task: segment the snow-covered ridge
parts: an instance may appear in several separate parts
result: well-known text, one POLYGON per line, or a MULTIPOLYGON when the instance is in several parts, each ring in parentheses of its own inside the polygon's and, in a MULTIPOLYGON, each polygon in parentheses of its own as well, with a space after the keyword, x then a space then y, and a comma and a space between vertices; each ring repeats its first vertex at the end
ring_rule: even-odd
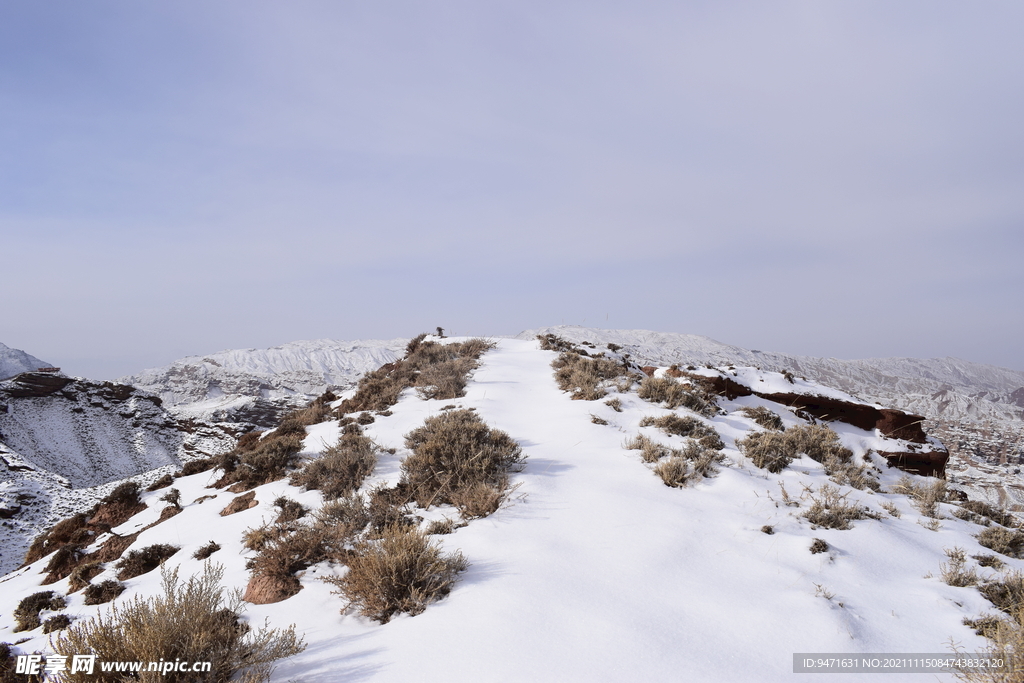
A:
POLYGON ((11 348, 0 342, 0 380, 4 380, 12 377, 20 373, 34 371, 44 367, 50 367, 51 364, 41 360, 21 350, 11 348))
POLYGON ((167 407, 180 415, 204 419, 251 422, 263 426, 275 425, 283 411, 306 403, 328 389, 344 389, 353 385, 360 376, 400 357, 408 339, 340 341, 321 339, 292 342, 268 349, 239 349, 183 358, 163 367, 149 369, 117 380, 160 396, 167 407))
MULTIPOLYGON (((867 451, 879 449, 880 435, 836 422, 833 427, 858 461, 879 465, 882 491, 858 490, 830 481, 821 464, 803 456, 777 474, 758 467, 737 448, 737 441, 762 429, 742 409, 771 405, 761 397, 718 398, 720 412, 710 417, 641 400, 635 390, 608 389, 613 402, 573 400, 554 383, 551 361, 556 357, 532 341, 503 340, 483 356, 462 399, 431 401, 410 390, 363 429, 385 449, 361 492, 399 482, 406 434, 450 405, 473 409, 489 426, 505 431, 524 447, 525 469, 512 475, 518 498, 492 515, 434 539, 446 552, 461 551, 471 564, 451 594, 413 618, 403 614, 384 626, 341 610, 343 602, 320 578, 342 575, 346 568, 323 561, 296 576, 303 589, 281 602, 249 606, 246 615, 251 624, 296 625, 308 644, 306 652, 281 663, 272 680, 331 683, 351 674, 364 681, 468 682, 481 680, 512 681, 790 681, 793 652, 945 652, 951 638, 973 653, 986 643, 962 622, 993 609, 975 588, 947 585, 937 576, 947 548, 962 547, 969 557, 986 551, 974 537, 985 527, 953 516, 953 505, 941 502, 939 517, 926 517, 906 496, 891 492, 902 473, 885 467, 867 451), (721 436, 723 461, 717 473, 681 488, 667 487, 637 453, 623 448, 624 440, 639 433, 675 449, 692 441, 640 423, 671 412, 700 421, 721 436), (870 512, 846 530, 812 525, 806 515, 825 486, 834 486, 853 504, 870 512)), ((219 515, 236 495, 210 486, 220 474, 205 472, 176 480, 183 511, 159 524, 165 490, 143 495, 148 508, 113 531, 124 536, 139 531, 131 550, 163 542, 182 548, 166 562, 189 577, 203 568, 192 553, 212 540, 222 547, 210 559, 224 566, 227 588, 245 588, 249 578, 243 532, 275 519, 274 500, 283 495, 314 509, 324 504, 320 492, 297 489, 286 478, 254 488, 255 506, 227 516, 219 515)), ((40 588, 46 558, 0 580, 0 639, 25 639, 18 651, 51 651, 41 629, 13 634, 10 615, 21 597, 45 589, 68 593, 67 578, 40 588)), ((339 437, 340 424, 334 419, 308 427, 302 457, 313 458, 339 437)), ((159 571, 131 578, 115 604, 158 592, 159 571)), ((78 620, 109 611, 110 605, 88 606, 80 591, 68 594, 65 614, 78 620)), ((455 507, 413 508, 425 521, 459 517, 455 507)), ((785 387, 787 380, 737 369, 737 378, 785 387)), ((797 413, 774 404, 787 429, 806 424, 797 413)), ((113 578, 117 570, 109 564, 93 582, 113 578)), ((1004 558, 1010 569, 1024 568, 1024 560, 1004 558)), ((799 388, 821 394, 810 381, 799 388)))
POLYGON ((640 363, 667 367, 673 363, 754 366, 778 372, 786 370, 869 401, 938 419, 949 419, 1019 421, 1024 413, 1024 391, 1024 372, 953 358, 926 359, 906 358, 887 358, 848 360, 812 357, 747 349, 719 342, 704 336, 637 330, 608 330, 575 326, 554 326, 525 331, 518 335, 517 339, 530 339, 539 334, 553 333, 573 342, 588 341, 601 345, 612 343, 619 345, 640 363))

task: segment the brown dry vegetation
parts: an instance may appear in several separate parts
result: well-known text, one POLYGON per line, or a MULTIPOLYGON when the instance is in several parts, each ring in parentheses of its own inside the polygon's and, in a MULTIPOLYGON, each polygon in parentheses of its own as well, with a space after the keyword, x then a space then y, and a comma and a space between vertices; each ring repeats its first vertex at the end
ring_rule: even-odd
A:
POLYGON ((899 493, 909 496, 912 504, 922 515, 936 519, 940 518, 940 511, 939 504, 947 499, 946 483, 941 480, 935 480, 927 484, 918 484, 908 476, 903 476, 891 489, 893 493, 899 493))
POLYGON ((508 487, 508 473, 521 468, 524 458, 520 446, 505 432, 489 428, 472 410, 451 410, 427 418, 423 425, 406 435, 406 445, 413 453, 402 462, 402 484, 408 489, 408 497, 425 507, 435 504, 450 504, 458 506, 470 516, 481 516, 481 510, 489 504, 480 501, 500 499, 508 487))
POLYGON ((802 515, 815 526, 843 530, 851 529, 850 522, 867 518, 877 519, 879 517, 863 506, 847 503, 847 495, 841 495, 836 487, 826 484, 819 489, 818 496, 811 496, 812 506, 802 515))
POLYGON ((687 416, 680 416, 672 413, 656 418, 649 416, 643 418, 639 424, 640 427, 653 426, 660 428, 667 434, 695 438, 705 447, 718 450, 724 447, 720 437, 715 429, 698 419, 687 416))
POLYGON ((758 425, 766 429, 776 431, 784 431, 784 425, 779 415, 764 406, 756 407, 745 407, 740 410, 743 414, 750 418, 758 425))
POLYGON ((606 383, 629 374, 628 370, 620 363, 611 359, 600 357, 585 357, 574 351, 562 352, 551 364, 555 371, 555 378, 560 390, 570 393, 573 400, 596 400, 604 397, 607 393, 604 387, 606 383))
POLYGON ((149 572, 158 567, 166 559, 174 555, 180 548, 165 544, 155 544, 138 550, 131 551, 114 566, 120 571, 117 576, 119 580, 123 581, 149 572))
POLYGON ((296 472, 291 476, 291 485, 300 486, 307 490, 320 490, 325 498, 333 499, 348 495, 359 488, 367 476, 371 474, 376 466, 380 447, 368 438, 354 431, 348 431, 343 433, 338 443, 328 448, 317 458, 309 460, 296 472))
POLYGON ((681 407, 689 409, 707 418, 716 415, 719 411, 715 398, 699 386, 681 383, 672 378, 664 377, 658 378, 650 376, 643 379, 638 390, 638 396, 642 399, 655 403, 663 404, 670 409, 681 407))
MULTIPOLYGON (((273 661, 302 652, 304 645, 293 629, 273 630, 266 627, 254 630, 240 620, 240 605, 237 600, 226 599, 221 584, 223 570, 207 563, 202 574, 180 582, 177 570, 165 571, 163 575, 163 593, 148 599, 139 597, 90 619, 78 621, 54 640, 53 647, 58 654, 68 656, 85 652, 95 653, 102 661, 203 661, 212 663, 212 671, 204 674, 177 672, 141 672, 137 680, 152 683, 226 683, 230 680, 252 683, 268 681, 273 661)), ((64 672, 63 679, 69 683, 114 683, 124 680, 124 674, 97 672, 93 674, 64 672)))
POLYGON ((752 433, 747 437, 736 442, 740 450, 757 466, 775 473, 780 472, 802 453, 823 464, 825 471, 839 483, 856 487, 879 489, 869 469, 851 464, 853 452, 841 445, 837 434, 825 425, 794 426, 783 432, 769 431, 752 433))
POLYGON ((369 411, 383 412, 395 404, 404 389, 417 387, 422 398, 445 400, 464 396, 464 390, 470 372, 478 366, 480 358, 484 352, 494 347, 493 343, 483 339, 472 339, 462 342, 443 344, 424 340, 425 335, 421 335, 409 342, 405 358, 385 365, 361 378, 354 396, 344 401, 338 410, 339 415, 369 411))
POLYGON ((348 562, 349 570, 343 577, 324 579, 338 588, 337 592, 347 600, 346 609, 356 609, 361 614, 382 624, 387 622, 396 614, 404 612, 413 615, 421 613, 429 603, 441 599, 449 593, 457 580, 459 574, 468 568, 468 563, 461 553, 444 554, 439 545, 417 529, 390 526, 378 541, 360 541, 348 562))
POLYGON ((36 629, 41 623, 39 617, 40 612, 44 610, 63 610, 66 606, 65 598, 52 591, 41 591, 28 596, 20 601, 13 613, 16 623, 14 632, 36 629))

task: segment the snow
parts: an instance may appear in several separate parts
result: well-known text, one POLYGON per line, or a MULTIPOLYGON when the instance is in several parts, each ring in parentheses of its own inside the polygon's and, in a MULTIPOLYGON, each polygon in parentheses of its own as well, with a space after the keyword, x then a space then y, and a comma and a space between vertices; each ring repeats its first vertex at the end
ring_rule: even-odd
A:
POLYGON ((11 348, 0 342, 0 380, 7 379, 23 372, 34 371, 43 367, 51 367, 51 364, 41 360, 21 350, 11 348))
MULTIPOLYGON (((294 623, 306 639, 307 651, 281 663, 272 680, 453 683, 464 681, 790 681, 793 652, 946 652, 951 638, 971 652, 986 644, 961 622, 992 610, 976 589, 949 587, 936 578, 945 548, 964 547, 970 555, 985 552, 973 537, 982 527, 951 517, 947 504, 938 531, 929 530, 904 495, 842 489, 881 517, 855 522, 852 530, 814 529, 798 514, 807 507, 809 493, 829 482, 819 464, 804 457, 776 476, 755 467, 736 450, 734 441, 757 427, 737 410, 744 405, 771 405, 790 426, 801 422, 792 412, 755 396, 720 402, 726 413, 708 420, 722 435, 728 459, 717 476, 685 489, 667 488, 623 441, 637 433, 641 417, 667 412, 632 393, 620 394, 622 413, 598 401, 573 401, 554 384, 550 364, 557 354, 539 350, 536 341, 503 339, 484 356, 462 399, 429 401, 408 390, 388 417, 379 416, 364 432, 396 455, 385 455, 364 487, 398 480, 406 433, 448 404, 474 409, 489 426, 509 432, 522 446, 529 460, 512 481, 520 486, 512 504, 449 535, 435 537, 447 550, 460 550, 472 564, 451 594, 416 617, 400 616, 384 626, 341 611, 342 601, 318 578, 345 571, 321 563, 301 576, 303 590, 284 602, 248 607, 249 620, 281 627, 294 623), (818 555, 807 551, 813 538, 826 539, 832 550, 818 555), (893 501, 903 516, 891 518, 880 506, 893 501), (804 507, 784 505, 781 486, 804 507), (775 527, 773 536, 760 532, 766 523, 775 527), (592 424, 592 413, 610 424, 592 424)), ((212 539, 224 547, 210 559, 223 564, 228 585, 243 588, 248 581, 241 532, 272 518, 271 501, 283 494, 312 507, 320 504, 319 493, 298 490, 283 480, 256 488, 257 507, 225 518, 218 514, 234 495, 207 487, 218 475, 208 472, 176 480, 185 511, 140 535, 133 548, 168 542, 183 548, 167 562, 187 576, 202 569, 190 554, 212 539)), ((0 579, 0 639, 10 642, 29 635, 19 649, 49 651, 45 635, 12 633, 10 614, 20 598, 38 589, 43 560, 0 579)), ((304 456, 313 457, 339 435, 336 421, 308 428, 304 456)), ((843 441, 861 456, 881 438, 878 434, 837 426, 843 441)), ((151 508, 115 530, 126 534, 157 519, 160 491, 144 495, 151 508)), ((119 600, 158 591, 159 571, 128 580, 129 589, 119 600)), ((78 593, 69 596, 68 614, 85 618, 109 606, 86 607, 78 593)), ((685 441, 645 427, 645 433, 678 447, 685 441)), ((890 487, 903 473, 889 469, 879 476, 890 487)), ((456 513, 444 508, 418 512, 428 519, 456 513)), ((66 592, 66 579, 47 588, 66 592)))

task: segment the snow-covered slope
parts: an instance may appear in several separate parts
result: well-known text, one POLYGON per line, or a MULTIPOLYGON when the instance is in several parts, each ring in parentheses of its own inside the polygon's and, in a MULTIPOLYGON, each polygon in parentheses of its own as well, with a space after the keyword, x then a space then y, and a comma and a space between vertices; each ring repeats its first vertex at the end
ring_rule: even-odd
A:
MULTIPOLYGON (((791 681, 793 653, 865 652, 942 653, 952 638, 969 652, 981 651, 985 641, 962 622, 992 609, 975 588, 949 586, 937 576, 947 548, 964 547, 968 556, 986 552, 974 537, 983 527, 952 516, 952 505, 939 504, 940 519, 923 516, 905 495, 891 492, 902 472, 881 471, 882 492, 839 487, 840 493, 872 514, 846 530, 815 527, 803 516, 830 482, 820 463, 803 456, 776 475, 753 465, 736 447, 737 440, 761 429, 740 409, 770 405, 790 428, 804 422, 797 414, 756 395, 717 400, 722 412, 707 419, 682 408, 672 411, 640 399, 635 389, 610 390, 614 402, 574 400, 555 385, 551 363, 557 354, 540 350, 534 340, 502 340, 483 357, 462 399, 426 400, 407 390, 396 405, 364 427, 366 434, 394 453, 385 452, 361 491, 398 482, 406 450, 403 436, 449 406, 472 408, 489 426, 506 431, 521 444, 529 460, 512 481, 520 486, 513 503, 448 535, 433 537, 448 551, 461 550, 471 565, 451 594, 418 616, 401 615, 384 626, 341 610, 343 603, 320 578, 343 575, 345 567, 317 563, 300 574, 301 592, 278 603, 248 606, 247 618, 254 624, 295 625, 306 640, 307 650, 281 664, 272 680, 329 683, 344 680, 439 683, 545 681, 791 681), (684 488, 668 488, 624 441, 641 433, 678 449, 690 440, 638 425, 643 418, 673 413, 694 418, 718 431, 726 460, 716 475, 684 488), (829 548, 815 555, 809 549, 816 538, 829 548)), ((274 519, 273 501, 284 494, 314 509, 324 502, 317 491, 300 491, 283 479, 255 488, 255 506, 227 517, 219 514, 235 495, 209 486, 220 473, 206 472, 177 479, 184 511, 143 531, 161 515, 160 491, 144 496, 149 508, 114 530, 122 535, 141 530, 131 549, 164 542, 182 548, 166 562, 189 577, 203 568, 192 553, 213 539, 222 547, 210 558, 224 566, 227 585, 244 589, 248 578, 242 532, 274 519)), ((10 615, 21 598, 38 590, 45 558, 0 580, 0 640, 28 637, 18 651, 52 651, 39 629, 14 635, 10 615)), ((881 434, 836 423, 842 441, 860 459, 882 465, 867 449, 879 449, 881 434)), ((303 453, 312 458, 339 437, 339 422, 332 420, 308 427, 303 453)), ((119 602, 158 591, 159 571, 129 579, 119 602)), ((86 606, 80 592, 68 594, 67 614, 80 620, 108 610, 109 605, 86 606)), ((413 510, 426 520, 459 517, 454 507, 413 510)), ((735 375, 785 386, 785 380, 752 370, 735 375)), ((66 578, 45 588, 67 593, 66 578)), ((1009 567, 1024 568, 1024 561, 1003 558, 1009 567)), ((92 582, 114 577, 110 566, 92 582)), ((928 678, 952 682, 950 674, 928 678)))
POLYGON ((50 367, 51 364, 41 360, 21 350, 11 348, 0 342, 0 380, 7 379, 23 372, 35 371, 42 367, 50 367))
POLYGON ((661 365, 676 363, 702 365, 707 363, 719 365, 732 363, 778 371, 787 370, 861 397, 934 418, 980 420, 1020 420, 1024 414, 1024 372, 952 358, 927 359, 905 358, 886 358, 847 360, 803 356, 747 349, 722 343, 704 336, 636 330, 607 330, 574 326, 557 326, 525 331, 515 338, 530 339, 541 333, 553 333, 574 342, 586 340, 602 345, 612 342, 619 345, 640 362, 661 365))
POLYGON ((130 477, 153 478, 152 471, 177 469, 184 461, 232 449, 238 432, 229 425, 213 425, 180 420, 163 409, 159 399, 129 386, 44 373, 27 373, 0 383, 0 515, 5 519, 0 529, 0 570, 7 571, 17 565, 30 539, 46 526, 92 505, 107 489, 130 477))
POLYGON ((304 404, 328 389, 347 389, 364 373, 394 360, 403 353, 408 339, 343 341, 321 339, 298 341, 267 349, 236 349, 203 356, 186 357, 164 367, 146 370, 117 380, 160 396, 167 407, 178 414, 199 419, 248 422, 263 426, 275 425, 283 412, 304 404))

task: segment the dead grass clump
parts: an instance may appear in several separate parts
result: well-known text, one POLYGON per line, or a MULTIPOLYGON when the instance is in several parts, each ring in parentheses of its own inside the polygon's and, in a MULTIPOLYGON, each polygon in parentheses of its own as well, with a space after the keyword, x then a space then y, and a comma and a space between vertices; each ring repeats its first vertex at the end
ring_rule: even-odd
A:
POLYGON ((205 560, 213 554, 221 549, 220 545, 214 541, 210 541, 199 549, 193 554, 193 558, 199 560, 205 560))
POLYGON ((1024 534, 1017 530, 1013 530, 1000 526, 992 526, 985 529, 976 537, 981 545, 1003 555, 1015 558, 1021 558, 1024 554, 1024 534))
POLYGON ((506 432, 489 428, 472 410, 452 410, 427 418, 423 425, 406 435, 405 444, 413 453, 402 462, 403 484, 408 488, 409 497, 424 507, 437 503, 457 504, 457 500, 463 500, 466 492, 480 484, 504 490, 508 483, 508 473, 521 467, 524 459, 521 448, 506 432))
POLYGON ((893 488, 892 492, 907 495, 911 498, 911 503, 922 515, 936 519, 940 519, 940 512, 939 503, 946 501, 946 481, 936 480, 927 485, 917 484, 908 476, 903 476, 893 488))
POLYGON ((684 407, 706 417, 710 417, 718 413, 718 407, 714 397, 698 386, 682 384, 674 379, 665 377, 659 378, 651 376, 643 379, 638 390, 638 396, 642 399, 655 403, 662 403, 669 409, 684 407))
POLYGON ((839 464, 849 462, 853 456, 853 452, 841 445, 838 435, 832 429, 825 425, 812 424, 793 427, 785 432, 787 438, 792 441, 796 453, 805 454, 812 459, 825 465, 826 472, 839 464))
POLYGON ((622 408, 621 399, 616 397, 607 400, 603 403, 611 408, 616 412, 622 412, 622 408))
POLYGON ((995 580, 985 581, 979 588, 980 592, 996 607, 1007 614, 1016 615, 1024 604, 1024 572, 1013 570, 995 580))
POLYGON ((291 484, 309 490, 318 489, 328 499, 333 499, 348 495, 359 488, 367 476, 371 474, 376 466, 380 448, 371 439, 355 433, 344 433, 336 445, 326 449, 320 457, 306 462, 303 467, 291 476, 291 484))
POLYGON ((243 534, 243 545, 248 549, 259 552, 270 542, 277 539, 288 531, 287 527, 275 524, 265 524, 259 527, 247 529, 243 534))
POLYGON ((111 601, 120 595, 126 588, 124 584, 118 581, 112 580, 106 580, 98 584, 91 584, 83 591, 84 603, 87 605, 92 605, 103 604, 111 601))
MULTIPOLYGON (((226 598, 221 583, 223 569, 208 563, 201 574, 180 582, 177 569, 163 572, 162 594, 146 599, 139 597, 88 620, 80 620, 54 640, 53 646, 58 654, 66 656, 87 652, 95 654, 101 661, 199 661, 212 663, 212 671, 197 680, 195 673, 169 671, 144 680, 192 683, 198 680, 214 682, 233 680, 252 683, 268 681, 273 662, 300 652, 305 648, 293 627, 282 630, 265 627, 254 630, 239 620, 241 604, 236 598, 226 598)), ((94 674, 64 672, 67 683, 88 683, 98 680, 94 674)))
POLYGON ((644 435, 639 434, 624 443, 624 447, 628 450, 639 450, 641 458, 645 463, 654 463, 666 456, 670 455, 674 452, 668 447, 653 441, 644 435))
POLYGON ((16 624, 13 632, 31 630, 40 626, 39 614, 44 610, 63 610, 66 606, 66 599, 52 591, 43 591, 32 594, 21 600, 13 614, 16 624))
POLYGON ((69 576, 69 593, 75 592, 89 585, 92 579, 104 570, 100 562, 93 561, 80 564, 73 569, 69 576))
POLYGON ((545 335, 537 335, 537 340, 539 341, 541 350, 561 352, 569 351, 574 349, 574 345, 566 340, 556 335, 550 333, 545 335))
POLYGON ((656 465, 654 471, 667 486, 680 488, 685 486, 694 475, 693 469, 689 461, 682 457, 678 456, 674 456, 663 460, 656 465))
POLYGON ((774 431, 784 431, 785 427, 781 418, 778 414, 763 406, 753 407, 747 407, 741 408, 741 412, 751 419, 760 426, 766 429, 774 431))
POLYGON ((974 568, 967 568, 967 557, 965 551, 960 547, 944 550, 950 562, 940 564, 940 575, 944 583, 951 586, 964 587, 976 585, 979 579, 977 572, 974 568))
POLYGON ((114 566, 119 570, 118 579, 122 581, 147 573, 158 567, 166 559, 174 555, 180 548, 165 544, 155 544, 139 550, 131 551, 114 566))
POLYGON ((361 614, 382 624, 387 622, 396 614, 404 612, 413 615, 423 612, 427 605, 446 596, 451 590, 460 574, 468 568, 468 563, 461 553, 444 554, 440 546, 417 529, 392 527, 387 529, 378 541, 362 541, 348 561, 349 570, 343 577, 324 579, 337 587, 339 593, 347 602, 346 609, 356 609, 361 614))
POLYGON ((736 440, 736 444, 743 453, 752 460, 754 465, 773 473, 779 473, 789 465, 796 456, 794 444, 784 433, 774 432, 755 432, 743 439, 736 440))
POLYGON ((627 374, 626 368, 617 361, 600 357, 593 358, 585 357, 573 352, 564 352, 551 363, 555 371, 555 379, 560 389, 571 394, 572 400, 596 400, 606 396, 605 383, 627 374))
POLYGON ((473 519, 486 517, 499 509, 508 499, 512 492, 512 487, 510 487, 506 478, 495 484, 479 482, 453 492, 451 496, 452 504, 459 509, 464 519, 473 519))
POLYGON ((846 503, 847 495, 839 495, 839 488, 826 484, 819 489, 817 497, 811 496, 812 506, 802 514, 814 527, 822 527, 840 530, 847 530, 851 528, 850 522, 867 518, 878 518, 863 506, 846 503))
MULTIPOLYGON (((182 468, 176 475, 180 477, 188 476, 211 470, 217 465, 217 460, 213 458, 202 458, 189 461, 183 464, 182 468)), ((244 439, 248 434, 242 437, 244 439)))
POLYGON ((715 429, 700 420, 687 416, 679 416, 673 413, 656 418, 648 416, 642 419, 639 426, 656 426, 668 434, 689 437, 699 440, 705 447, 718 450, 725 446, 715 429))
POLYGON ((717 465, 725 459, 724 455, 715 448, 707 447, 701 442, 692 442, 676 453, 691 463, 695 475, 705 478, 709 478, 718 472, 717 465))
POLYGON ((452 533, 459 528, 467 526, 467 522, 458 523, 454 520, 446 518, 441 520, 435 520, 429 523, 425 532, 428 535, 447 535, 452 533))
POLYGON ((812 554, 818 554, 827 552, 830 548, 827 542, 822 539, 814 538, 812 543, 809 549, 812 554))
POLYGON ((972 558, 976 560, 981 567, 988 567, 1000 571, 1005 567, 1005 563, 1001 559, 994 555, 988 554, 973 555, 972 558))

